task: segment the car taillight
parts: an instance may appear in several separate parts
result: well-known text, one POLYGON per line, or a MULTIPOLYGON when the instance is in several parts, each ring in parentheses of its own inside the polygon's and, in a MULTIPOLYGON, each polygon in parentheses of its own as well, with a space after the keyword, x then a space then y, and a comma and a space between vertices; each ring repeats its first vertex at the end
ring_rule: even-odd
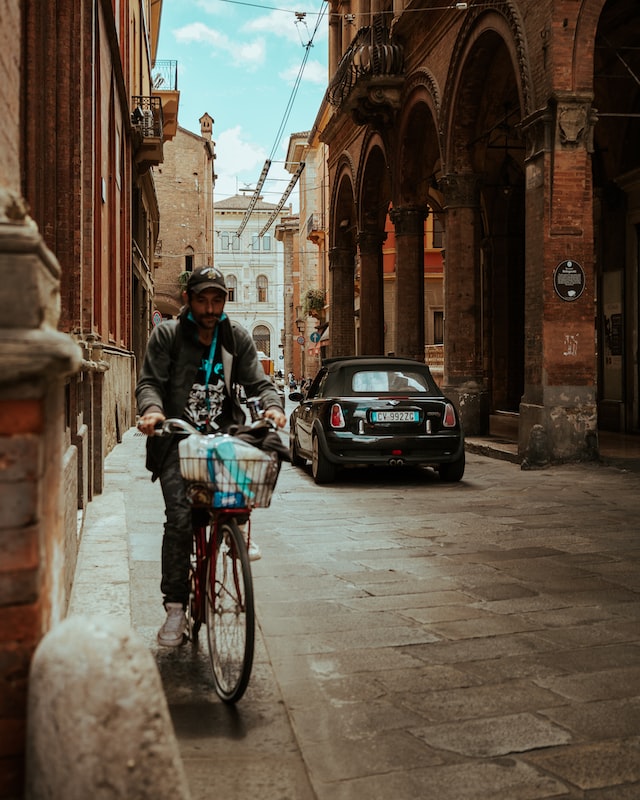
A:
POLYGON ((455 427, 456 423, 456 416, 455 411, 451 403, 446 403, 445 410, 443 416, 443 427, 455 427))
POLYGON ((341 406, 337 403, 334 403, 331 408, 330 417, 330 424, 332 428, 345 428, 345 422, 344 417, 341 406))

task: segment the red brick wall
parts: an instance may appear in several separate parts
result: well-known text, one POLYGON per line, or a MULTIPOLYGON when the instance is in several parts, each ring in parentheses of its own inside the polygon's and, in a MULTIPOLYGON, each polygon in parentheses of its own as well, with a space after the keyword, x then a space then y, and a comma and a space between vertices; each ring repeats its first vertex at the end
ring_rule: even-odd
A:
POLYGON ((22 788, 28 676, 31 656, 41 637, 43 628, 43 612, 41 594, 41 558, 40 521, 37 513, 40 472, 42 467, 41 438, 43 431, 42 403, 38 400, 0 399, 0 506, 2 513, 0 520, 0 654, 0 797, 20 797, 22 788))

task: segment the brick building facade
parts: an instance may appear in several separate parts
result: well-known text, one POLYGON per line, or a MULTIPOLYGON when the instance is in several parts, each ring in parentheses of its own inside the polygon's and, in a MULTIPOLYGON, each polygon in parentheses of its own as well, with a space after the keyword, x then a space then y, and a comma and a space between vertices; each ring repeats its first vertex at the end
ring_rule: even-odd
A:
POLYGON ((281 356, 282 335, 284 324, 284 265, 283 248, 274 231, 283 219, 291 215, 291 207, 280 208, 257 195, 237 194, 214 202, 214 264, 223 272, 229 290, 225 309, 228 314, 251 333, 257 349, 272 361, 271 368, 267 363, 267 371, 283 369, 281 356))
POLYGON ((164 100, 152 91, 152 72, 162 4, 143 0, 96 0, 9 0, 0 6, 0 89, 5 115, 0 141, 0 261, 2 317, 0 335, 0 797, 22 798, 29 663, 43 635, 66 616, 82 528, 82 513, 93 496, 102 490, 103 459, 134 420, 133 397, 136 357, 145 347, 151 322, 152 256, 157 234, 158 210, 150 167, 162 159, 162 142, 170 137, 177 108, 177 87, 168 85, 164 100))
POLYGON ((213 209, 215 178, 215 147, 212 135, 214 119, 206 112, 200 119, 200 135, 179 126, 173 140, 165 145, 163 163, 154 168, 161 222, 156 252, 154 280, 154 306, 165 317, 175 316, 183 303, 180 294, 179 277, 182 273, 203 265, 213 263, 213 209))
POLYGON ((638 97, 640 15, 634 0, 600 0, 547 4, 526 0, 455 4, 346 0, 332 0, 330 8, 330 83, 324 106, 331 112, 319 135, 329 146, 331 256, 327 274, 331 304, 330 355, 385 351, 391 322, 395 353, 422 359, 426 342, 423 263, 425 217, 436 216, 444 232, 444 388, 458 402, 468 434, 487 433, 493 414, 506 413, 517 419, 520 454, 530 454, 532 438, 551 461, 590 459, 597 455, 597 428, 640 432, 640 387, 637 356, 640 175, 638 97), (395 231, 396 253, 392 297, 385 297, 381 277, 384 234, 389 218, 395 231))

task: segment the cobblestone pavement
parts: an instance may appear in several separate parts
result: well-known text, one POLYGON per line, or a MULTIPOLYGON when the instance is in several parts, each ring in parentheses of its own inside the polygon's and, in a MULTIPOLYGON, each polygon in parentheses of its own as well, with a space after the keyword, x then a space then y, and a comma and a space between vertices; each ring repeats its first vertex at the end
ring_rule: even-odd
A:
POLYGON ((127 617, 156 657, 194 798, 285 800, 476 800, 542 800, 549 798, 628 800, 640 797, 640 473, 590 463, 523 472, 516 464, 471 453, 461 484, 442 484, 433 472, 351 471, 329 487, 316 487, 309 474, 285 464, 270 508, 254 511, 253 530, 264 557, 253 565, 260 633, 251 685, 236 709, 226 707, 214 694, 205 651, 158 649, 154 638, 164 616, 158 591, 162 497, 144 469, 144 439, 130 430, 107 460, 105 492, 91 503, 86 519, 71 613, 108 613, 127 617))

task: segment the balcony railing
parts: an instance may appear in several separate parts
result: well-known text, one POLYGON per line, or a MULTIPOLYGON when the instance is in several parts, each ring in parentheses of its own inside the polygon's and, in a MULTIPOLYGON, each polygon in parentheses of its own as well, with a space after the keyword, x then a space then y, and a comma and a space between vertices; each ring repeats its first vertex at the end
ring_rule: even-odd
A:
POLYGON ((154 96, 132 96, 132 110, 131 121, 134 134, 135 158, 139 166, 143 171, 151 166, 160 164, 163 160, 163 111, 160 97, 154 96))
POLYGON ((159 60, 154 63, 152 70, 152 94, 161 98, 163 117, 163 141, 171 141, 176 134, 178 125, 178 111, 180 94, 178 90, 178 62, 174 60, 159 60))
POLYGON ((177 66, 178 62, 175 60, 157 60, 152 69, 152 83, 153 91, 178 91, 178 73, 177 66))
POLYGON ((356 122, 366 124, 372 117, 381 115, 385 117, 399 108, 400 90, 403 81, 404 61, 403 47, 399 44, 391 43, 387 29, 380 20, 376 19, 373 26, 361 28, 356 34, 348 49, 343 56, 329 87, 328 96, 329 102, 336 107, 352 113, 356 122))
POLYGON ((311 213, 307 219, 306 226, 306 238, 311 241, 317 244, 324 236, 324 227, 322 223, 322 215, 317 213, 311 213))

